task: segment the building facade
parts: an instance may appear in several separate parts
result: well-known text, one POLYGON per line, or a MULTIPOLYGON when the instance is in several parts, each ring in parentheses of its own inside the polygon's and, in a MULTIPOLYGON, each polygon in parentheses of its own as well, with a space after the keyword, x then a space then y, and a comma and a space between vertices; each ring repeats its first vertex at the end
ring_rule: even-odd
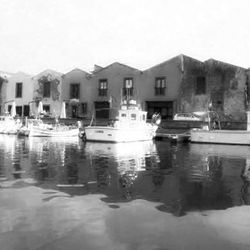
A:
POLYGON ((114 118, 122 100, 132 98, 138 101, 144 110, 148 111, 149 120, 155 112, 160 113, 163 120, 171 120, 175 113, 188 112, 203 112, 208 110, 208 106, 212 104, 213 110, 217 111, 224 120, 237 120, 244 121, 246 117, 245 111, 249 109, 250 93, 249 83, 250 73, 247 69, 212 59, 203 62, 184 55, 179 55, 143 71, 134 68, 117 62, 105 67, 96 66, 93 72, 89 73, 77 68, 65 74, 60 73, 53 70, 46 70, 33 77, 23 73, 12 74, 7 77, 0 77, 0 103, 2 113, 10 108, 10 101, 16 101, 16 111, 19 116, 36 116, 38 111, 38 103, 42 101, 43 107, 47 114, 53 117, 60 116, 64 103, 66 107, 66 116, 72 118, 90 119, 93 113, 100 119, 109 119, 114 118))
POLYGON ((33 85, 32 76, 26 74, 21 72, 17 72, 19 73, 14 74, 8 78, 8 81, 6 91, 6 95, 4 109, 10 113, 11 107, 12 107, 12 103, 15 102, 16 106, 16 114, 21 117, 24 116, 29 116, 30 114, 30 107, 29 103, 32 101, 34 84, 33 85))
POLYGON ((86 118, 90 116, 90 109, 92 101, 91 98, 91 84, 90 80, 91 76, 90 74, 80 69, 77 68, 63 75, 62 74, 61 102, 65 102, 66 108, 66 116, 73 118, 86 118))
POLYGON ((55 117, 60 115, 62 107, 61 94, 62 77, 62 73, 57 72, 53 70, 48 69, 32 77, 33 84, 32 103, 30 103, 30 112, 33 116, 37 116, 39 102, 42 102, 43 106, 43 109, 47 114, 49 116, 55 117))
POLYGON ((183 61, 189 61, 184 63, 184 72, 180 90, 179 103, 179 112, 194 112, 207 111, 209 104, 212 104, 212 109, 218 113, 223 120, 235 120, 242 121, 246 119, 246 113, 247 108, 246 101, 246 89, 248 85, 246 69, 212 59, 205 61, 204 63, 191 60, 186 57, 183 61))
POLYGON ((178 111, 179 99, 179 91, 182 80, 183 74, 183 57, 184 56, 180 55, 148 69, 142 72, 142 76, 140 80, 139 89, 140 97, 143 103, 144 108, 148 111, 148 118, 151 118, 154 112, 161 113, 161 118, 165 120, 172 119, 174 114, 178 111))
POLYGON ((142 72, 137 69, 128 66, 117 62, 116 62, 104 68, 98 68, 92 75, 91 80, 91 99, 92 101, 91 110, 95 110, 96 118, 114 118, 117 110, 122 100, 128 98, 133 98, 138 99, 140 96, 139 87, 140 83, 140 79, 142 72))
POLYGON ((5 112, 4 106, 5 106, 6 97, 7 85, 8 79, 5 73, 1 72, 0 73, 0 112, 3 113, 5 112))

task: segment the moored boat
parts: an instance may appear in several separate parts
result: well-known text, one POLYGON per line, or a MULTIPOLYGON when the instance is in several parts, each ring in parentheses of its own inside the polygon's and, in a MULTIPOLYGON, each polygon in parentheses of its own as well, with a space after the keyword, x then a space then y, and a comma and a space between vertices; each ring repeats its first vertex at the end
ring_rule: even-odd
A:
POLYGON ((142 110, 137 104, 135 100, 125 100, 121 105, 120 109, 118 111, 118 116, 113 123, 107 126, 92 126, 92 124, 84 128, 86 140, 91 141, 121 142, 144 141, 148 140, 152 140, 156 135, 156 131, 158 127, 160 121, 160 117, 154 117, 154 122, 151 123, 147 122, 147 112, 142 110))
POLYGON ((250 145, 250 131, 240 130, 214 130, 196 129, 192 129, 190 133, 191 137, 190 138, 191 142, 205 143, 224 144, 233 144, 246 145, 250 145))
POLYGON ((52 125, 43 123, 41 119, 34 119, 36 120, 32 120, 28 121, 28 124, 19 130, 19 134, 28 136, 33 137, 70 137, 79 136, 79 127, 75 126, 69 126, 57 124, 53 126, 52 125))
POLYGON ((15 120, 12 116, 8 115, 1 115, 0 118, 0 134, 17 134, 18 129, 21 127, 21 123, 20 120, 15 120))
POLYGON ((217 129, 213 129, 208 126, 206 128, 200 129, 192 129, 190 132, 190 140, 191 142, 204 143, 225 144, 250 145, 250 111, 248 111, 247 114, 247 124, 248 122, 247 130, 229 130, 217 129))

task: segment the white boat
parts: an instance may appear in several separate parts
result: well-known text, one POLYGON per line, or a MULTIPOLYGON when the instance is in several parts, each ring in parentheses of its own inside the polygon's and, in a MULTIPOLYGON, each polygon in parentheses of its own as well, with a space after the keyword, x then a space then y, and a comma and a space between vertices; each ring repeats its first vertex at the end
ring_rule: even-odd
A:
POLYGON ((33 137, 72 137, 79 136, 79 127, 73 126, 68 126, 57 124, 53 126, 48 124, 45 124, 39 119, 35 120, 32 120, 28 121, 28 124, 19 130, 19 134, 28 136, 33 137))
POLYGON ((198 129, 194 129, 190 131, 190 138, 191 142, 205 143, 226 144, 250 145, 250 131, 240 130, 212 130, 198 129))
POLYGON ((0 116, 0 133, 3 134, 17 134, 18 129, 21 127, 21 123, 20 120, 15 120, 12 116, 8 115, 4 115, 0 116))
POLYGON ((110 125, 106 126, 94 126, 90 125, 84 128, 85 134, 85 139, 89 141, 94 141, 117 142, 124 142, 141 141, 152 140, 156 135, 156 131, 158 127, 160 121, 159 119, 155 119, 156 122, 150 123, 146 121, 147 116, 147 112, 142 110, 133 99, 129 101, 124 101, 121 106, 118 112, 118 116, 116 120, 110 125))
POLYGON ((213 129, 209 129, 209 125, 207 128, 201 129, 192 129, 190 132, 190 141, 192 142, 205 143, 226 144, 227 144, 250 145, 250 111, 247 112, 248 120, 247 118, 248 123, 247 130, 233 130, 213 129))

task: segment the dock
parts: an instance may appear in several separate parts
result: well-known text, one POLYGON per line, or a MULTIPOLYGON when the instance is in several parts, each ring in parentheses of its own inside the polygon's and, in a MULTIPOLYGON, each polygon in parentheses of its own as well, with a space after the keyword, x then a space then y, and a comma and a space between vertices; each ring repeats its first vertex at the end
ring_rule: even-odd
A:
POLYGON ((171 140, 171 142, 188 142, 190 139, 190 134, 189 132, 179 133, 170 133, 166 131, 167 132, 158 132, 157 131, 156 136, 155 138, 160 140, 165 139, 171 140))

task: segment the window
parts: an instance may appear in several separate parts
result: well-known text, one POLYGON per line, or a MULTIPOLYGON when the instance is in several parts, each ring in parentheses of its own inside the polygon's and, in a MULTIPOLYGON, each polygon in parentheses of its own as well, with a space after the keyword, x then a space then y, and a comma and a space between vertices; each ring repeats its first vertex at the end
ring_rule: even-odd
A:
POLYGON ((87 103, 81 103, 82 110, 82 114, 87 114, 87 103))
POLYGON ((78 105, 72 105, 72 110, 71 114, 72 118, 77 118, 78 116, 78 105))
POLYGON ((124 82, 123 93, 124 96, 133 96, 133 78, 124 78, 124 82))
POLYGON ((165 95, 166 83, 166 78, 164 77, 157 77, 155 80, 155 95, 165 95))
POLYGON ((23 83, 20 82, 16 83, 16 98, 22 98, 22 84, 23 83))
POLYGON ((108 83, 107 79, 100 79, 99 82, 99 96, 107 96, 108 84, 108 83))
POLYGON ((23 114, 25 116, 29 116, 30 112, 30 106, 28 105, 24 105, 24 109, 23 114))
POLYGON ((136 120, 136 114, 131 114, 131 120, 136 120))
POLYGON ((78 83, 72 83, 70 86, 70 99, 79 99, 80 95, 80 84, 78 83))
POLYGON ((49 82, 44 82, 43 89, 43 97, 45 98, 49 98, 50 96, 51 83, 49 82))
POLYGON ((197 76, 196 83, 196 95, 199 95, 206 94, 206 78, 202 76, 198 77, 197 76))
POLYGON ((11 111, 12 105, 8 105, 8 113, 12 112, 11 111))

